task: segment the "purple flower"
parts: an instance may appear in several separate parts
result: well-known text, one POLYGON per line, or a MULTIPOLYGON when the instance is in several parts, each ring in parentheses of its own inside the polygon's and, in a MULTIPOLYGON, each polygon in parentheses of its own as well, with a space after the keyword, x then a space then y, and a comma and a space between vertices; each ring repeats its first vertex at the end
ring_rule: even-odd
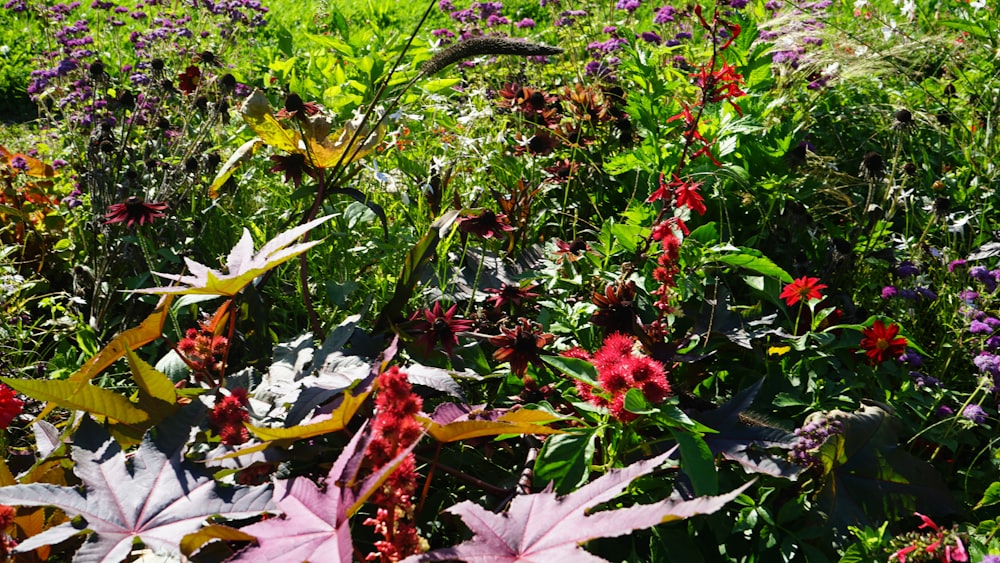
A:
POLYGON ((947 267, 949 273, 953 273, 955 269, 965 266, 967 262, 963 259, 957 259, 950 262, 947 267))
POLYGON ((653 23, 658 24, 665 24, 675 21, 674 16, 676 10, 673 6, 667 5, 658 9, 653 19, 653 23))
POLYGON ((27 161, 23 156, 18 154, 13 157, 10 162, 11 167, 20 170, 25 171, 29 169, 29 165, 27 161))
POLYGON ((973 320, 970 324, 969 328, 969 332, 973 334, 990 334, 993 330, 990 326, 985 323, 978 320, 973 320))
POLYGON ((529 29, 534 28, 536 24, 533 19, 529 18, 525 18, 515 23, 515 27, 522 29, 528 28, 529 29))
POLYGON ((769 0, 764 5, 765 9, 773 12, 779 10, 783 4, 778 0, 769 0))
POLYGON ((988 325, 990 328, 995 329, 1000 327, 1000 319, 993 317, 987 317, 982 319, 984 323, 988 325))
POLYGON ((988 418, 987 414, 979 405, 971 404, 965 407, 962 412, 962 416, 976 424, 983 424, 988 418))
POLYGON ((915 371, 910 371, 909 374, 911 378, 918 387, 931 388, 941 387, 941 382, 937 378, 915 371))
POLYGON ((980 563, 1000 563, 1000 555, 986 555, 981 559, 980 563))
POLYGON ((941 405, 936 409, 936 413, 938 416, 943 418, 952 416, 954 414, 954 410, 946 405, 941 405))
POLYGON ((641 0, 619 0, 616 4, 616 9, 620 10, 624 10, 631 13, 638 9, 641 5, 641 0))
POLYGON ((53 169, 57 170, 62 168, 69 164, 68 163, 68 162, 62 159, 57 158, 51 162, 53 169))
POLYGON ((1000 334, 996 334, 988 338, 985 343, 986 347, 991 350, 995 350, 1000 347, 1000 334))
POLYGON ((988 352, 982 351, 973 359, 973 363, 984 373, 987 373, 996 376, 1000 376, 1000 356, 995 355, 988 352))
POLYGON ((912 262, 908 260, 903 260, 897 267, 897 273, 901 278, 905 278, 910 277, 919 273, 920 271, 918 267, 912 262))
POLYGON ((964 290, 959 293, 959 297, 965 302, 970 304, 979 298, 979 293, 975 291, 969 290, 964 290))
POLYGON ((983 266, 978 265, 970 268, 968 272, 969 276, 981 282, 985 282, 992 277, 988 269, 983 266))
POLYGON ((922 356, 911 348, 907 348, 902 355, 899 356, 899 360, 911 366, 915 367, 919 367, 923 364, 923 360, 922 356))
POLYGON ((654 32, 650 31, 645 31, 640 34, 640 38, 644 41, 648 43, 654 44, 658 44, 662 43, 662 39, 659 35, 654 32))
POLYGON ((920 297, 930 300, 936 300, 938 296, 934 291, 929 288, 923 287, 917 287, 916 290, 920 297))
POLYGON ((913 290, 909 289, 903 289, 898 292, 899 297, 904 299, 911 300, 916 300, 919 296, 917 292, 913 290))
POLYGON ((441 11, 450 11, 454 10, 454 7, 450 0, 439 0, 438 6, 441 11))
POLYGON ((897 296, 898 292, 897 288, 893 286, 885 286, 881 292, 881 297, 884 299, 889 299, 897 296))

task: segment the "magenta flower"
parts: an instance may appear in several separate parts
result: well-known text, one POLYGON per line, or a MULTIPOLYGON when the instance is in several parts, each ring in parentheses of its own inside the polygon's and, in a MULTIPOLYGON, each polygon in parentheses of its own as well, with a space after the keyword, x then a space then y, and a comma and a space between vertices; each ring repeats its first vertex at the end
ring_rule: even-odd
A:
POLYGON ((135 196, 131 196, 125 202, 111 205, 108 207, 108 211, 104 216, 105 224, 111 224, 124 222, 129 229, 136 225, 142 226, 148 223, 152 223, 154 219, 165 216, 163 212, 169 207, 166 203, 146 203, 135 196))

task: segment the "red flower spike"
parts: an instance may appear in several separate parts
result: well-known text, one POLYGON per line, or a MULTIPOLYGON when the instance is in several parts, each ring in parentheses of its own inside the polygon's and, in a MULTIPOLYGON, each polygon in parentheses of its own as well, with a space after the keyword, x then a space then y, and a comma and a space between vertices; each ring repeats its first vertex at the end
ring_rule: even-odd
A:
POLYGON ((0 429, 6 429, 17 416, 20 415, 23 409, 24 402, 16 396, 15 391, 4 384, 0 384, 0 429))
MULTIPOLYGON (((888 359, 900 357, 909 343, 904 337, 898 337, 900 326, 891 322, 887 327, 882 320, 876 320, 871 327, 862 329, 863 337, 860 344, 872 364, 880 364, 888 359)), ((923 527, 928 525, 927 519, 923 527)))
POLYGON ((812 299, 823 299, 820 290, 827 288, 826 284, 819 284, 819 278, 804 276, 793 281, 792 283, 785 286, 779 297, 785 300, 787 305, 792 306, 801 301, 807 302, 812 299))

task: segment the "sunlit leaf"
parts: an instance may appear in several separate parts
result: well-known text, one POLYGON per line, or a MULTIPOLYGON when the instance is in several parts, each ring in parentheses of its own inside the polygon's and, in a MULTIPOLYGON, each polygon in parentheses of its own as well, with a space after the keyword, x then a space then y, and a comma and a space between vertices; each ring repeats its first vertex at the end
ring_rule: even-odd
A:
POLYGON ((479 437, 513 434, 560 434, 564 431, 539 424, 559 420, 559 417, 539 410, 521 409, 513 411, 509 411, 491 420, 489 412, 475 413, 488 419, 469 420, 467 414, 461 419, 441 423, 426 417, 418 416, 418 421, 422 423, 432 437, 441 442, 451 442, 479 437))
POLYGON ((240 114, 249 127, 267 144, 271 146, 287 152, 299 152, 301 138, 298 132, 292 129, 288 129, 281 125, 274 116, 267 98, 262 91, 258 89, 253 92, 243 103, 240 109, 240 114))
POLYGON ((364 123, 360 127, 356 120, 348 121, 344 126, 335 132, 331 132, 332 126, 327 117, 318 115, 309 118, 309 127, 305 129, 306 155, 317 168, 329 168, 354 162, 370 154, 378 145, 384 135, 384 127, 380 123, 373 133, 364 123))
POLYGON ((221 167, 215 178, 209 187, 209 196, 214 199, 218 197, 220 188, 231 178, 235 171, 248 161, 257 151, 259 148, 265 144, 263 140, 259 138, 255 138, 245 143, 238 148, 221 167))
POLYGON ((320 422, 299 425, 287 428, 283 427, 275 428, 247 425, 247 427, 258 439, 266 441, 285 440, 296 440, 310 438, 344 429, 355 413, 371 392, 364 392, 356 396, 344 391, 342 403, 331 413, 330 417, 320 422))
POLYGON ((41 401, 47 401, 57 406, 73 410, 80 410, 111 419, 129 425, 140 425, 149 421, 149 415, 125 397, 106 389, 89 384, 80 385, 76 382, 68 380, 31 380, 2 377, 0 380, 20 392, 41 401))
POLYGON ((216 540, 229 541, 253 541, 255 537, 238 529, 227 526, 217 524, 213 524, 205 527, 193 533, 185 535, 180 542, 180 551, 186 557, 190 557, 196 552, 209 543, 216 540))
POLYGON ((183 285, 132 290, 137 293, 166 294, 192 294, 234 296, 257 277, 317 245, 323 241, 316 240, 289 246, 296 240, 310 230, 330 219, 332 214, 314 220, 284 232, 267 243, 254 255, 253 250, 253 241, 249 231, 244 229, 242 238, 231 250, 227 259, 227 273, 223 273, 187 258, 184 259, 190 275, 153 273, 158 276, 175 281, 183 285))

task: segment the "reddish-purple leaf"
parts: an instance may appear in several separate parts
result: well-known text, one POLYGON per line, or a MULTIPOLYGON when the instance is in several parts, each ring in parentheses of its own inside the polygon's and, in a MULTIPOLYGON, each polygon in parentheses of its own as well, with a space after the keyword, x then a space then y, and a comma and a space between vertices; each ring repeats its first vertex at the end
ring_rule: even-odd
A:
POLYGON ((360 484, 354 484, 354 478, 362 455, 367 447, 367 435, 363 427, 354 437, 331 468, 322 488, 304 476, 288 480, 279 480, 275 485, 274 500, 283 516, 255 523, 240 530, 257 537, 257 544, 238 553, 233 562, 288 561, 305 561, 331 563, 348 563, 352 561, 353 546, 350 534, 349 519, 366 499, 376 490, 411 451, 416 442, 360 484))
POLYGON ((219 487, 211 476, 193 470, 183 463, 182 443, 164 453, 147 434, 137 451, 126 458, 120 446, 98 425, 86 417, 75 434, 73 451, 74 471, 83 483, 82 489, 38 483, 34 484, 0 487, 0 503, 17 506, 54 506, 60 508, 78 524, 65 523, 30 538, 18 545, 15 552, 28 552, 40 546, 54 544, 80 533, 91 532, 91 536, 75 554, 74 561, 95 561, 113 563, 124 560, 132 551, 137 538, 152 550, 180 554, 180 540, 186 535, 199 530, 207 518, 214 515, 238 518, 250 517, 271 508, 269 487, 219 487))
POLYGON ((495 514, 467 500, 447 510, 461 517, 474 534, 472 539, 451 548, 437 550, 411 557, 403 562, 462 560, 468 563, 487 562, 494 563, 572 561, 576 563, 596 563, 605 561, 582 549, 579 545, 595 538, 620 536, 664 522, 715 512, 742 493, 752 481, 724 495, 698 498, 688 501, 665 500, 650 504, 589 514, 590 510, 620 494, 632 480, 653 470, 667 459, 668 453, 652 459, 638 462, 621 469, 614 470, 568 495, 560 497, 549 490, 539 493, 515 497, 506 513, 495 514))

